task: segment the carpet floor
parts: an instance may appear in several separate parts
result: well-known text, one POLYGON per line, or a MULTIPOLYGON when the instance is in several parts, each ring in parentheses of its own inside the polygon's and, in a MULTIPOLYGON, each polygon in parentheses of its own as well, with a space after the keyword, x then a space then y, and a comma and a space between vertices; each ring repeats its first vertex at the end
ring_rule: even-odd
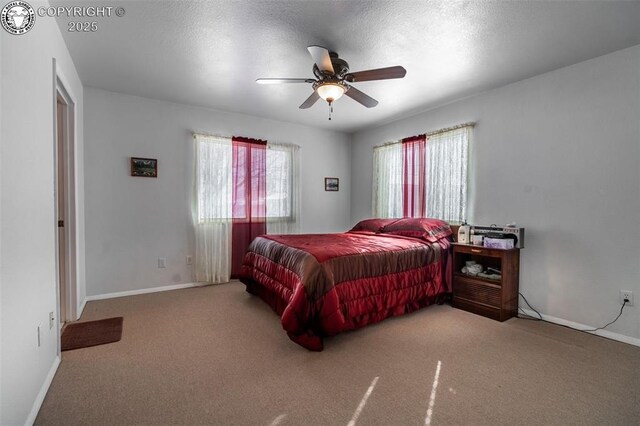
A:
POLYGON ((637 425, 640 418, 640 348, 542 322, 514 319, 501 323, 444 305, 436 306, 325 340, 325 351, 312 353, 291 342, 281 327, 278 317, 259 299, 246 293, 242 284, 235 283, 89 302, 82 316, 83 321, 115 316, 126 316, 121 342, 66 352, 36 420, 37 425, 161 425, 348 425, 447 425, 637 425))

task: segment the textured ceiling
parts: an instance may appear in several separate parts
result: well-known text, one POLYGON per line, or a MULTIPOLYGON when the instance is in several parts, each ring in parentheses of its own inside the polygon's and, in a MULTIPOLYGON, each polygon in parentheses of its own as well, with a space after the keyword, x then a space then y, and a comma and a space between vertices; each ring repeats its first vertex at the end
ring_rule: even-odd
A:
MULTIPOLYGON (((165 2, 119 1, 127 12, 123 17, 97 18, 98 30, 94 33, 67 32, 69 18, 59 18, 58 22, 83 83, 107 90, 351 132, 417 113, 447 102, 640 43, 640 2, 490 1, 457 2, 451 1, 225 1, 204 2, 173 1, 165 2), (311 94, 311 84, 258 86, 254 79, 262 77, 312 77, 312 60, 305 47, 314 43, 335 51, 349 63, 351 71, 400 65, 407 69, 405 79, 355 83, 356 87, 379 101, 378 107, 367 109, 346 96, 336 102, 332 121, 328 121, 328 106, 321 101, 306 111, 297 108, 311 94)), ((66 2, 52 1, 52 5, 85 6, 106 6, 104 2, 66 2)))

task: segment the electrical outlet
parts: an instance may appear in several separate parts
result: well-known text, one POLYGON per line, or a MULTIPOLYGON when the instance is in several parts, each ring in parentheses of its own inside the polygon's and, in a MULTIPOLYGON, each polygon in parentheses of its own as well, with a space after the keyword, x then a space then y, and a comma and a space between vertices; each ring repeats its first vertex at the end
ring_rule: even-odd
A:
POLYGON ((185 259, 186 261, 186 265, 191 266, 193 264, 192 261, 192 256, 188 255, 187 255, 185 259))
POLYGON ((628 290, 620 290, 620 304, 624 303, 624 300, 627 299, 628 301, 626 305, 627 306, 633 306, 633 292, 628 290))
POLYGON ((166 268, 166 258, 161 257, 159 258, 158 259, 158 268, 166 268))
POLYGON ((55 321, 54 312, 50 312, 49 315, 49 329, 52 329, 54 325, 55 321))

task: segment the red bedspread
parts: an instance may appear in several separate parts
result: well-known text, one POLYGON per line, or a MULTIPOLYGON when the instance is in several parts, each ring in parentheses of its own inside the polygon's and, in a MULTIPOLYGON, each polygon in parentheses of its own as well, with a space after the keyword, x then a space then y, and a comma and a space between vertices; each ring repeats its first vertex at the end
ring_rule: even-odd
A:
POLYGON ((432 243, 408 237, 360 232, 351 232, 340 234, 288 235, 263 235, 253 241, 247 251, 240 274, 240 279, 247 287, 247 291, 261 297, 280 315, 283 327, 293 341, 311 350, 323 350, 322 337, 380 321, 388 317, 410 312, 433 303, 450 290, 446 277, 446 264, 449 242, 445 239, 432 243))

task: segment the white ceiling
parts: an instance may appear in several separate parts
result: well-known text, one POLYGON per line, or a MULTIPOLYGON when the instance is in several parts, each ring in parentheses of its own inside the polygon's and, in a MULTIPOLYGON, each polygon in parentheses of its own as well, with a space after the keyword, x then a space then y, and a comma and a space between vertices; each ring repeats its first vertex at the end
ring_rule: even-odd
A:
MULTIPOLYGON (((98 31, 94 33, 67 32, 67 18, 57 20, 84 85, 130 94, 351 132, 417 113, 444 103, 640 43, 640 2, 492 1, 253 1, 225 0, 206 2, 175 1, 165 2, 118 1, 127 11, 123 17, 98 18, 98 31), (346 96, 336 102, 332 121, 328 121, 328 106, 321 101, 306 111, 297 108, 311 93, 311 84, 258 86, 254 80, 261 77, 312 77, 312 60, 305 47, 313 44, 325 46, 349 62, 351 72, 402 64, 408 72, 404 79, 357 83, 353 85, 378 100, 378 106, 369 110, 346 96)), ((68 2, 52 1, 53 5, 85 6, 90 4, 105 6, 105 2, 68 2)))

